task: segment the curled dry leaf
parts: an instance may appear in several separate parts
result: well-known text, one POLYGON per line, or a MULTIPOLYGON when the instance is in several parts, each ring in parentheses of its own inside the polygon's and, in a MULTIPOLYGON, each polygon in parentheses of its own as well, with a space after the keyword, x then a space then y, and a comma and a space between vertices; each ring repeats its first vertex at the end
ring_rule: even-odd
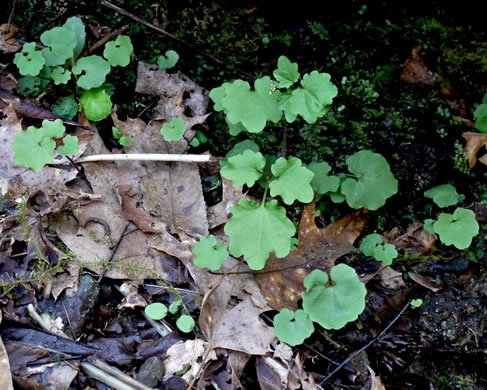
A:
POLYGON ((353 247, 353 242, 357 239, 367 222, 365 215, 367 210, 358 210, 347 216, 322 229, 318 228, 314 222, 315 210, 315 203, 311 202, 303 211, 299 227, 299 244, 296 250, 283 259, 278 259, 271 255, 262 272, 257 274, 257 278, 267 302, 276 310, 280 310, 284 308, 294 311, 298 308, 297 303, 301 298, 301 294, 304 290, 303 282, 305 277, 314 269, 320 269, 328 273, 338 258, 348 253, 353 247))
POLYGON ((421 275, 409 272, 408 275, 410 279, 422 286, 434 292, 440 291, 442 288, 441 286, 434 282, 431 278, 421 275))
POLYGON ((418 222, 414 222, 408 226, 406 233, 394 239, 393 244, 398 248, 404 248, 408 250, 410 254, 414 254, 419 253, 426 254, 430 253, 434 248, 434 244, 437 238, 436 234, 431 234, 424 229, 424 225, 418 222))
POLYGON ((478 159, 482 164, 487 165, 487 154, 481 155, 483 156, 477 159, 477 154, 483 146, 487 146, 487 134, 484 134, 468 132, 461 135, 466 140, 466 144, 464 148, 464 151, 466 155, 466 159, 468 160, 470 169, 474 167, 478 159))

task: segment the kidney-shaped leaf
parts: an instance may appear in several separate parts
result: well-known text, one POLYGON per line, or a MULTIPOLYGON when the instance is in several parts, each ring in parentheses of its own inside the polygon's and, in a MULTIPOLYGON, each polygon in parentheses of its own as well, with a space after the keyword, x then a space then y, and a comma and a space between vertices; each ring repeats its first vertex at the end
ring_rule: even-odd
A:
POLYGON ((76 33, 65 27, 54 27, 54 28, 43 33, 40 37, 41 42, 47 47, 42 50, 46 65, 49 66, 63 65, 67 59, 72 57, 74 54, 74 50, 78 42, 76 33))
POLYGON ((479 230, 479 225, 475 218, 475 214, 472 210, 468 210, 463 208, 457 208, 453 214, 445 213, 441 213, 433 226, 436 233, 439 235, 441 242, 447 245, 453 245, 459 249, 464 249, 469 247, 474 236, 478 234, 479 230))
POLYGON ((16 64, 19 69, 20 74, 24 75, 36 76, 39 74, 45 63, 45 60, 41 52, 35 50, 36 44, 33 42, 24 45, 22 51, 16 54, 13 62, 16 64))
POLYGON ((232 181, 234 187, 240 187, 245 184, 249 187, 253 186, 256 180, 258 180, 261 176, 266 163, 265 159, 261 153, 250 150, 246 150, 241 154, 239 154, 229 158, 228 157, 227 164, 221 168, 221 173, 223 177, 232 181))
POLYGON ((398 183, 391 172, 389 165, 383 156, 368 150, 364 150, 356 153, 348 158, 346 161, 349 171, 354 174, 356 178, 346 178, 342 184, 341 191, 345 196, 349 206, 356 209, 361 208, 365 208, 369 210, 375 210, 384 205, 388 198, 397 193, 398 189, 398 183))
POLYGON ((450 184, 445 184, 443 185, 437 186, 428 190, 424 192, 424 196, 431 199, 440 207, 446 207, 454 205, 463 200, 463 195, 459 195, 456 190, 455 187, 450 184))
POLYGON ((340 264, 332 268, 330 274, 333 284, 327 287, 328 275, 324 272, 317 269, 313 271, 305 278, 304 283, 306 291, 302 293, 303 301, 303 309, 309 315, 310 319, 318 323, 326 329, 340 329, 347 323, 355 320, 365 307, 365 302, 366 290, 365 286, 359 279, 354 269, 344 264, 340 264))
POLYGON ((274 331, 276 336, 281 342, 285 342, 291 346, 295 346, 303 343, 305 339, 311 335, 314 331, 314 326, 308 315, 304 311, 300 309, 295 312, 289 310, 289 309, 283 308, 274 318, 274 331))
POLYGON ((194 259, 194 264, 201 268, 208 268, 213 271, 215 271, 219 269, 224 261, 228 258, 228 253, 226 245, 217 241, 214 235, 201 237, 199 242, 195 244, 193 249, 194 259))
POLYGON ((106 59, 107 59, 111 66, 119 66, 124 67, 128 65, 130 61, 130 57, 133 51, 133 47, 131 41, 129 37, 124 35, 119 35, 115 41, 108 42, 105 46, 103 54, 106 59))
POLYGON ((88 90, 83 93, 80 99, 80 102, 88 119, 95 121, 99 121, 107 117, 111 113, 112 103, 110 97, 103 89, 99 88, 88 90))
POLYGON ((86 90, 99 87, 105 82, 106 76, 111 70, 110 64, 100 56, 94 55, 80 58, 72 69, 72 72, 77 75, 84 73, 78 78, 77 85, 86 90))

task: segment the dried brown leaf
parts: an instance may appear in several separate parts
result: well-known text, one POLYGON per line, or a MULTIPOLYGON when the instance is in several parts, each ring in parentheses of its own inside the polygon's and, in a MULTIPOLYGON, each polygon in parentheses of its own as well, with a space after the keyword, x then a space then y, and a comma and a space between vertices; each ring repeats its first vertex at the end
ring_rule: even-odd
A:
POLYGON ((434 292, 438 292, 443 288, 435 282, 430 278, 422 275, 409 272, 408 275, 410 279, 422 286, 434 292))
MULTIPOLYGON (((461 135, 466 140, 466 144, 464 150, 466 157, 469 162, 470 170, 474 167, 477 161, 477 154, 483 146, 487 146, 487 134, 484 134, 468 132, 461 135)), ((487 154, 485 154, 478 159, 482 164, 487 165, 487 154)))
POLYGON ((408 250, 411 254, 419 253, 426 254, 430 253, 434 248, 434 244, 437 238, 435 234, 431 234, 424 229, 424 225, 418 222, 414 222, 408 226, 406 233, 394 239, 393 244, 398 248, 404 248, 408 250))
POLYGON ((304 290, 303 282, 305 277, 314 269, 320 269, 325 272, 329 272, 338 258, 348 253, 353 247, 353 243, 366 225, 365 210, 356 211, 345 217, 322 229, 318 228, 314 222, 315 210, 315 202, 308 204, 303 212, 300 223, 299 242, 298 248, 283 259, 278 259, 271 255, 262 272, 257 274, 257 278, 267 302, 276 310, 287 308, 293 311, 297 310, 297 303, 301 298, 301 294, 304 290))
MULTIPOLYGON (((9 359, 2 340, 0 336, 0 388, 7 390, 13 390, 13 386, 12 377, 10 371, 9 359)), ((0 315, 0 323, 1 321, 1 313, 0 315)))

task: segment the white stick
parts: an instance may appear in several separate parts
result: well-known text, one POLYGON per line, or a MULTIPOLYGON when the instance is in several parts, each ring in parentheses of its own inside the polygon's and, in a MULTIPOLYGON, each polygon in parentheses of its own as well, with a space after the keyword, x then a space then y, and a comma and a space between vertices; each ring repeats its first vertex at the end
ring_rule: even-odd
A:
POLYGON ((173 154, 154 154, 150 153, 146 154, 142 153, 136 153, 132 154, 107 154, 91 155, 80 158, 74 161, 77 163, 81 163, 101 161, 124 161, 135 160, 181 162, 207 162, 212 160, 212 156, 208 155, 173 154))

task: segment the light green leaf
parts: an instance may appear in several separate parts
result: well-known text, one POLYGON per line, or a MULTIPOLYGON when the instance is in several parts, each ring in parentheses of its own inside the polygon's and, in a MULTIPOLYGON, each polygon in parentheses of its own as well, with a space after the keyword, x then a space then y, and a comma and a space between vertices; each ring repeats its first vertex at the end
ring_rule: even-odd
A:
POLYGON ((292 204, 296 199, 304 203, 312 202, 314 195, 313 189, 310 184, 313 178, 314 173, 302 165, 301 160, 294 157, 289 157, 287 160, 281 156, 272 166, 271 171, 275 175, 276 179, 271 182, 269 186, 271 195, 274 197, 279 195, 287 205, 292 204))
POLYGON ((118 140, 119 144, 123 146, 127 147, 131 146, 130 139, 129 140, 128 136, 121 136, 118 140))
POLYGON ((69 70, 62 67, 56 67, 52 70, 51 77, 54 81, 55 85, 63 84, 67 84, 68 82, 71 78, 71 73, 69 70))
POLYGON ((48 66, 64 65, 67 59, 73 57, 75 47, 77 46, 77 36, 75 32, 65 27, 54 27, 54 28, 43 33, 40 38, 41 42, 47 47, 42 50, 42 53, 45 59, 45 64, 48 66))
POLYGON ((19 70, 20 74, 25 75, 36 76, 39 74, 45 63, 45 59, 40 51, 36 51, 36 44, 33 42, 24 45, 21 52, 16 54, 13 61, 17 66, 19 70))
POLYGON ((288 123, 293 123, 296 119, 297 118, 297 114, 293 113, 291 107, 291 103, 292 91, 286 91, 282 93, 281 94, 279 104, 279 106, 280 110, 284 111, 285 118, 288 123))
POLYGON ((435 231, 439 236, 442 243, 446 245, 453 245, 458 249, 465 249, 469 247, 474 236, 478 234, 479 230, 479 225, 475 218, 475 213, 471 210, 461 208, 457 208, 453 214, 441 213, 433 226, 435 231))
POLYGON ((61 120, 59 119, 53 121, 43 120, 41 129, 33 126, 29 126, 26 131, 21 131, 16 134, 16 139, 12 144, 12 149, 15 153, 14 159, 15 163, 32 169, 36 171, 40 171, 47 164, 53 161, 54 157, 54 151, 56 147, 56 141, 52 138, 58 138, 64 136, 65 128, 61 120))
POLYGON ((427 219, 424 221, 424 225, 423 227, 428 233, 432 235, 435 234, 434 227, 434 223, 437 221, 433 219, 427 219))
POLYGON ((232 181, 234 187, 240 187, 245 184, 249 187, 253 186, 257 180, 261 177, 266 162, 264 156, 259 152, 255 152, 251 150, 245 150, 243 153, 229 158, 228 160, 228 164, 221 169, 222 176, 232 181))
POLYGON ((271 252, 274 252, 275 256, 279 258, 285 257, 289 254, 291 245, 291 237, 295 234, 296 230, 294 225, 286 216, 286 210, 278 206, 276 200, 271 201, 261 205, 254 201, 250 201, 246 199, 241 199, 241 201, 231 209, 232 216, 225 226, 224 231, 230 238, 230 253, 234 256, 239 257, 243 255, 248 264, 251 269, 256 270, 262 269, 271 252))
POLYGON ((113 126, 112 127, 112 134, 114 138, 118 140, 121 136, 121 132, 120 131, 117 127, 113 126))
POLYGON ((68 18, 63 27, 74 32, 77 38, 77 43, 73 51, 74 57, 76 59, 78 58, 84 48, 86 35, 85 28, 82 21, 79 17, 74 16, 69 18, 68 18))
POLYGON ((194 320, 191 316, 187 315, 183 315, 179 317, 179 318, 176 322, 176 326, 177 326, 179 330, 185 333, 188 333, 192 331, 195 325, 195 321, 194 320))
POLYGON ((169 69, 175 66, 179 59, 179 56, 177 52, 173 50, 170 50, 166 51, 165 56, 159 56, 157 60, 157 65, 158 65, 160 69, 164 70, 169 69))
POLYGON ((275 336, 282 342, 289 344, 290 346, 294 346, 302 344, 306 338, 310 336, 314 331, 314 327, 313 323, 305 312, 300 309, 295 312, 293 312, 285 308, 280 311, 273 319, 275 336))
POLYGON ((298 71, 298 63, 293 63, 285 56, 280 56, 278 60, 278 69, 273 72, 275 78, 279 83, 279 88, 288 88, 298 80, 300 75, 298 71))
POLYGON ((423 304, 423 300, 421 299, 413 299, 411 302, 411 306, 413 309, 418 308, 423 304))
POLYGON ((325 162, 314 162, 308 165, 308 169, 314 173, 314 176, 311 182, 311 185, 315 193, 321 195, 330 192, 337 192, 340 185, 340 181, 339 177, 335 176, 330 176, 329 173, 332 170, 329 164, 325 162))
POLYGON ((106 44, 103 54, 112 67, 118 66, 125 67, 130 63, 130 58, 133 51, 133 47, 131 41, 129 37, 124 35, 119 35, 115 41, 111 41, 106 44))
POLYGON ((297 115, 301 115, 308 123, 312 123, 316 122, 317 118, 323 115, 327 110, 327 106, 331 105, 333 98, 337 95, 338 91, 335 85, 330 81, 331 77, 328 73, 319 73, 318 71, 314 71, 304 75, 301 84, 302 88, 298 88, 292 92, 290 100, 291 112, 297 115))
POLYGON ((167 314, 168 309, 167 308, 163 303, 157 302, 155 303, 150 304, 145 308, 145 312, 151 319, 156 320, 160 320, 164 318, 167 314))
POLYGON ((364 237, 360 245, 360 250, 367 256, 373 257, 374 255, 375 248, 379 245, 383 243, 383 239, 382 238, 379 234, 374 233, 368 235, 364 237))
POLYGON ((279 107, 279 99, 280 91, 272 92, 272 85, 270 77, 263 77, 255 81, 254 86, 255 90, 251 90, 248 82, 241 80, 237 80, 225 87, 225 95, 221 100, 222 105, 227 116, 228 121, 234 124, 240 123, 244 126, 246 130, 252 133, 257 133, 263 130, 268 120, 276 123, 282 118, 282 112, 279 107))
POLYGON ((63 145, 59 146, 57 149, 58 152, 63 155, 74 154, 78 153, 79 149, 78 143, 78 139, 76 136, 66 135, 63 139, 63 145))
POLYGON ((75 99, 74 95, 70 95, 64 97, 53 106, 52 111, 56 114, 65 118, 72 120, 78 112, 78 104, 75 99))
POLYGON ((368 150, 360 151, 349 157, 346 161, 349 170, 357 178, 346 178, 341 186, 341 191, 345 196, 349 206, 356 209, 363 208, 371 210, 375 210, 384 205, 387 199, 398 192, 398 184, 390 170, 389 165, 383 156, 368 150))
POLYGON ((193 249, 194 259, 194 264, 201 268, 208 268, 212 271, 215 271, 222 267, 222 263, 229 257, 228 251, 226 245, 217 241, 215 235, 211 235, 207 237, 201 237, 199 242, 195 244, 193 249))
POLYGON ((474 113, 475 122, 475 126, 479 132, 483 133, 487 133, 487 104, 483 103, 485 104, 480 104, 476 109, 474 113))
POLYGON ((254 141, 250 140, 245 140, 243 141, 238 143, 229 151, 224 159, 220 160, 220 167, 222 168, 228 165, 228 159, 235 156, 242 154, 247 150, 250 150, 254 152, 259 152, 259 147, 254 141))
POLYGON ((324 272, 318 269, 314 270, 305 278, 304 283, 306 291, 302 293, 303 301, 302 305, 304 310, 313 321, 317 322, 326 329, 339 329, 344 327, 348 322, 353 321, 362 313, 365 307, 365 297, 367 292, 365 286, 359 279, 354 269, 344 264, 339 264, 331 269, 330 275, 333 283, 327 287, 328 279, 328 275, 324 272))
POLYGON ((106 94, 104 90, 99 88, 85 91, 81 97, 80 102, 86 115, 89 120, 99 121, 105 118, 111 113, 112 103, 109 96, 106 94))
POLYGON ((180 305, 181 307, 182 301, 181 299, 176 299, 178 300, 175 300, 170 304, 169 309, 168 309, 171 314, 175 314, 178 312, 180 305))
POLYGON ((378 245, 374 250, 374 257, 376 260, 381 262, 386 265, 391 265, 393 260, 394 259, 398 256, 398 252, 393 244, 384 244, 382 245, 378 245))
POLYGON ((440 207, 446 207, 454 205, 463 200, 464 196, 458 194, 454 186, 447 184, 437 186, 428 190, 424 192, 424 196, 431 199, 440 207))
POLYGON ((230 85, 232 83, 226 82, 219 87, 211 89, 209 96, 214 103, 214 105, 213 109, 217 112, 225 110, 224 109, 222 105, 222 101, 225 95, 225 93, 226 87, 230 85))
POLYGON ((78 78, 77 85, 81 88, 87 90, 99 87, 105 82, 106 76, 111 70, 110 64, 100 56, 94 55, 80 58, 72 69, 72 72, 77 75, 83 74, 78 78))
POLYGON ((241 133, 242 132, 247 130, 242 123, 238 122, 234 124, 230 122, 229 121, 227 117, 225 119, 229 127, 229 131, 230 135, 234 136, 234 137, 241 133))
POLYGON ((160 131, 164 138, 168 142, 173 141, 177 141, 181 139, 186 129, 185 121, 181 118, 174 117, 169 123, 164 123, 162 127, 161 131, 160 131))

